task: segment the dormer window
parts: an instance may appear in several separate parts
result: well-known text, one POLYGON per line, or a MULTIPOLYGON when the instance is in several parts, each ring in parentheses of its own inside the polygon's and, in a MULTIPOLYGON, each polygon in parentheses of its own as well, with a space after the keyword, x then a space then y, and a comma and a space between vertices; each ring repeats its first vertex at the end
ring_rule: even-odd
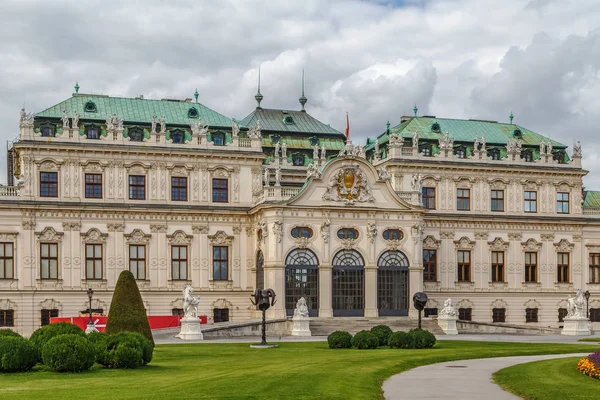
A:
POLYGON ((295 123, 293 117, 290 115, 286 115, 283 120, 284 124, 289 125, 291 125, 295 123))
POLYGON ((464 159, 466 158, 466 148, 462 146, 456 148, 454 153, 457 158, 464 159))
POLYGON ((304 166, 304 155, 302 154, 294 154, 292 157, 292 164, 295 166, 304 166))
POLYGON ((84 106, 84 111, 87 112, 97 112, 97 108, 96 104, 92 101, 90 100, 91 101, 87 101, 84 106))
POLYGON ((191 107, 188 111, 188 118, 198 118, 199 116, 199 112, 197 108, 193 107, 191 107))
POLYGON ((420 153, 424 156, 431 157, 432 155, 432 146, 429 144, 424 145, 420 146, 420 153))
POLYGON ((99 127, 98 127, 95 125, 91 125, 86 127, 86 135, 87 139, 100 139, 100 132, 99 127))
POLYGON ((431 127, 430 128, 432 132, 437 133, 441 133, 441 127, 439 123, 435 122, 431 125, 431 127))
POLYGON ((184 143, 185 135, 184 131, 178 129, 173 131, 172 130, 171 135, 172 143, 178 144, 182 144, 184 143))
POLYGON ((224 146, 225 144, 225 138, 223 133, 219 132, 212 134, 212 140, 214 145, 220 146, 224 146))
POLYGON ((271 144, 275 144, 281 141, 279 140, 281 139, 279 135, 275 134, 276 135, 270 135, 270 138, 271 144))
POLYGON ((308 140, 310 140, 311 146, 319 145, 319 138, 317 137, 312 137, 308 140))
POLYGON ((141 142, 143 141, 144 134, 141 128, 131 128, 128 133, 129 135, 130 141, 141 142))
POLYGON ((565 158, 565 152, 561 150, 554 152, 553 155, 553 159, 559 163, 562 164, 566 163, 565 158))
POLYGON ((499 149, 496 148, 488 150, 488 157, 489 157, 493 160, 500 160, 500 153, 499 149))
POLYGON ((53 124, 47 123, 40 126, 40 132, 42 137, 55 137, 55 127, 53 124))
POLYGON ((529 162, 533 162, 533 153, 531 150, 527 150, 521 153, 521 157, 524 161, 529 162))
POLYGON ((522 131, 519 129, 515 129, 513 132, 513 136, 517 138, 521 138, 522 136, 522 131))

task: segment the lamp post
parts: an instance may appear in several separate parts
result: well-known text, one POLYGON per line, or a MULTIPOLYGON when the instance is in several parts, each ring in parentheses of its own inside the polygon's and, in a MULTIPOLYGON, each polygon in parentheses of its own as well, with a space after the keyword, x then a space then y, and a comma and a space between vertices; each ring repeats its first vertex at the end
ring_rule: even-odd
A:
POLYGON ((587 290, 584 292, 584 296, 586 300, 586 318, 590 319, 589 318, 589 299, 591 294, 590 294, 589 290, 587 290))
POLYGON ((89 319, 86 330, 86 333, 96 332, 97 330, 94 325, 92 317, 92 300, 94 292, 92 288, 88 288, 87 293, 89 301, 89 319))

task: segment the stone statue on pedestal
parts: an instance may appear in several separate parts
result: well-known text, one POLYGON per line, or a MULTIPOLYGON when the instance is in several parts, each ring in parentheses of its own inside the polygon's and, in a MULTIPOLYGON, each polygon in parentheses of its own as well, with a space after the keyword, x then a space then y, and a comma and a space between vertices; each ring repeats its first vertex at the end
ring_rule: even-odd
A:
POLYGON ((438 324, 443 331, 448 335, 453 335, 458 334, 457 327, 456 328, 457 315, 455 307, 453 306, 453 302, 451 298, 448 298, 444 303, 444 308, 439 312, 438 319, 438 324))
POLYGON ((309 311, 305 297, 301 297, 297 302, 292 321, 293 322, 291 334, 293 336, 311 336, 311 332, 309 328, 309 311))
POLYGON ((194 290, 191 285, 186 285, 183 290, 184 300, 184 304, 183 308, 184 312, 184 318, 197 318, 197 311, 200 297, 193 296, 194 290))
POLYGON ((194 291, 192 285, 186 285, 183 289, 183 306, 184 316, 181 320, 181 330, 177 337, 183 340, 203 340, 203 336, 200 325, 200 320, 198 317, 198 306, 200 301, 199 297, 193 295, 194 291))
POLYGON ((581 289, 578 289, 575 297, 569 296, 567 300, 567 315, 564 319, 563 329, 561 334, 565 335, 582 336, 591 335, 591 324, 589 319, 587 318, 585 310, 586 300, 581 289))

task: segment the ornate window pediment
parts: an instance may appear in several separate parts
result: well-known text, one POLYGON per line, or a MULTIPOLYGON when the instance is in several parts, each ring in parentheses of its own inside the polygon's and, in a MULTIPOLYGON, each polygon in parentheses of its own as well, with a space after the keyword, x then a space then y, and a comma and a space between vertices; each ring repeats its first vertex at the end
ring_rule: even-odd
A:
POLYGON ((58 171, 60 168, 60 163, 54 160, 43 160, 38 163, 39 165, 39 170, 42 171, 58 171))
POLYGON ((456 188, 471 188, 475 180, 471 178, 464 177, 454 178, 455 185, 456 183, 456 188))
POLYGON ((529 308, 540 308, 540 303, 536 300, 531 299, 524 303, 524 307, 529 308))
POLYGON ((471 241, 468 237, 465 236, 460 239, 456 241, 454 241, 455 247, 457 249, 462 249, 471 250, 475 248, 476 243, 475 241, 471 241))
POLYGON ((522 248, 524 251, 533 252, 540 251, 542 246, 542 243, 538 242, 533 238, 531 238, 526 241, 521 243, 522 248))
POLYGON ((572 252, 574 247, 574 244, 569 242, 567 239, 561 239, 559 242, 554 244, 555 248, 556 251, 561 252, 572 252))
POLYGON ((527 180, 526 180, 522 182, 522 183, 524 190, 534 190, 532 191, 538 190, 538 189, 541 185, 541 181, 527 180))
POLYGON ((12 232, 0 232, 0 242, 13 242, 13 244, 16 240, 18 233, 12 232))
POLYGON ((211 245, 222 245, 229 246, 232 244, 234 237, 232 236, 227 235, 225 232, 220 230, 221 231, 217 231, 214 235, 208 235, 208 239, 209 239, 211 245))
POLYGON ((131 244, 148 244, 152 236, 151 234, 146 234, 140 229, 135 229, 129 234, 123 234, 126 239, 126 243, 131 244))
POLYGON ((0 299, 0 309, 5 310, 17 310, 17 304, 14 302, 8 299, 0 299))
POLYGON ((208 171, 210 171, 211 176, 217 178, 230 178, 233 171, 233 169, 228 168, 224 166, 216 166, 218 167, 208 168, 208 171))
POLYGON ((433 236, 429 235, 423 240, 423 248, 426 249, 432 249, 434 250, 439 249, 440 243, 441 245, 441 240, 436 240, 433 236))
POLYGON ((503 308, 508 309, 508 304, 502 299, 495 299, 491 304, 491 308, 503 308))
POLYGON ((509 182, 505 180, 501 179, 494 179, 492 180, 488 180, 488 182, 491 190, 492 189, 505 189, 509 182))
POLYGON ((498 237, 496 237, 493 241, 489 242, 488 243, 490 250, 497 251, 505 251, 507 250, 509 246, 509 242, 505 242, 502 238, 498 237))
POLYGON ((108 236, 108 234, 104 233, 104 234, 99 231, 99 230, 95 228, 91 228, 85 233, 81 233, 81 237, 82 237, 84 242, 89 243, 105 243, 108 236))
POLYGON ((455 308, 473 308, 473 302, 470 300, 466 299, 462 299, 456 304, 455 308))
POLYGON ((39 305, 41 309, 53 310, 55 309, 61 311, 62 311, 62 304, 54 299, 44 299, 46 300, 40 302, 39 305))
POLYGON ((173 166, 171 170, 171 176, 182 176, 184 177, 189 175, 189 170, 187 167, 183 166, 173 166))
POLYGON ((145 166, 142 164, 137 163, 135 164, 130 164, 130 165, 126 167, 128 174, 135 175, 143 175, 147 174, 149 167, 145 166))
POLYGON ((35 233, 37 238, 39 241, 48 242, 61 242, 63 237, 64 233, 60 233, 56 232, 54 228, 50 227, 46 227, 43 231, 35 233))
POLYGON ((190 245, 192 241, 193 237, 193 235, 188 235, 184 232, 181 230, 177 230, 171 235, 167 235, 168 243, 172 245, 190 245))
POLYGON ((102 173, 104 170, 104 166, 97 162, 86 162, 81 164, 83 166, 83 170, 86 172, 97 173, 102 173))
POLYGON ((422 180, 421 186, 424 187, 437 187, 437 185, 440 180, 441 179, 431 176, 425 176, 422 180))

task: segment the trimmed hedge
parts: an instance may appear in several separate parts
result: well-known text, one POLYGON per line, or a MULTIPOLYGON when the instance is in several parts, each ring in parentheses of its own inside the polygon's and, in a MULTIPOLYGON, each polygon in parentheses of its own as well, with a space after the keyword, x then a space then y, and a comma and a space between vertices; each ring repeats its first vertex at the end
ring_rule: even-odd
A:
POLYGON ((388 346, 391 348, 400 348, 407 349, 414 348, 414 340, 413 335, 407 332, 399 331, 397 332, 393 332, 390 336, 388 340, 388 346))
POLYGON ((121 332, 139 332, 149 340, 154 347, 153 339, 142 298, 140 293, 134 276, 130 271, 124 270, 119 276, 113 295, 105 331, 108 334, 115 334, 121 332))
POLYGON ((431 348, 436 344, 436 339, 434 335, 430 332, 426 330, 416 328, 408 332, 413 336, 414 342, 414 348, 419 349, 427 348, 431 348))
POLYGON ((0 372, 23 372, 31 370, 37 362, 37 354, 35 346, 26 339, 19 336, 10 336, 4 335, 0 337, 0 372))
POLYGON ((352 347, 359 349, 375 349, 378 347, 379 341, 375 335, 369 331, 364 330, 357 333, 352 339, 352 347))
POLYGON ((0 338, 5 337, 22 337, 21 335, 9 329, 0 329, 0 338))
POLYGON ((336 331, 328 335, 327 339, 329 347, 333 349, 348 348, 352 348, 352 335, 345 331, 336 331))
POLYGON ((54 372, 78 372, 85 371, 91 368, 95 361, 96 355, 96 350, 93 344, 84 337, 77 334, 62 334, 51 339, 43 346, 42 356, 44 364, 51 368, 54 372))
POLYGON ((98 340, 96 344, 98 353, 96 359, 98 363, 110 368, 120 368, 133 369, 145 365, 151 361, 153 353, 153 345, 144 336, 136 332, 121 332, 114 335, 108 335, 104 338, 98 340))
POLYGON ((85 332, 75 325, 65 322, 58 322, 60 323, 55 323, 44 326, 33 332, 29 340, 33 344, 36 349, 38 362, 42 362, 42 352, 46 343, 57 336, 67 334, 74 334, 85 338, 85 332))
POLYGON ((430 348, 434 346, 436 342, 435 335, 426 330, 416 328, 408 332, 395 332, 391 334, 388 341, 388 345, 390 348, 417 349, 430 348))
POLYGON ((372 328, 371 328, 370 332, 376 336, 378 340, 378 345, 381 346, 387 346, 389 337, 392 333, 392 329, 385 325, 379 325, 372 328))

